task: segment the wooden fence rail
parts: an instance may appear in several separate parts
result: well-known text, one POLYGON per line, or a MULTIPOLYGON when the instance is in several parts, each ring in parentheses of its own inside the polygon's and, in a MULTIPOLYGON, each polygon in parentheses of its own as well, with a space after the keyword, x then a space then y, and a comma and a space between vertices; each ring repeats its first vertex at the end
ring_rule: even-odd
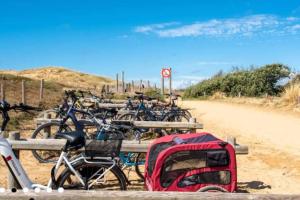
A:
MULTIPOLYGON (((203 129, 203 125, 195 121, 193 123, 192 121, 195 118, 192 118, 192 119, 191 122, 170 122, 152 121, 131 121, 132 125, 139 128, 172 128, 195 129, 203 129)), ((60 119, 53 119, 41 118, 37 118, 36 121, 37 125, 50 122, 59 122, 62 120, 60 119)), ((84 124, 87 125, 93 125, 93 122, 90 120, 80 119, 79 122, 84 124)), ((116 121, 123 122, 121 121, 127 122, 129 121, 122 120, 118 120, 116 121)))
MULTIPOLYGON (((8 139, 9 142, 14 150, 61 150, 63 146, 66 142, 66 140, 62 139, 8 139)), ((143 141, 140 143, 137 141, 132 141, 124 140, 121 147, 121 151, 124 152, 132 152, 143 153, 147 152, 148 148, 151 143, 151 141, 143 141)), ((237 154, 247 154, 248 152, 248 147, 246 146, 242 146, 235 143, 236 144, 231 144, 233 145, 235 149, 237 154)), ((228 139, 228 143, 232 143, 230 139, 228 139)), ((90 139, 85 142, 90 143, 90 139)))
POLYGON ((65 191, 61 193, 57 191, 48 192, 44 191, 37 193, 33 192, 29 192, 25 193, 20 191, 15 193, 9 192, 0 193, 0 200, 55 200, 59 199, 70 200, 74 200, 74 198, 82 200, 129 200, 133 199, 154 200, 187 200, 185 199, 194 200, 204 199, 209 200, 242 200, 249 199, 256 200, 260 199, 269 200, 293 200, 300 199, 300 195, 274 194, 260 194, 238 193, 213 193, 215 192, 208 193, 186 192, 160 192, 138 191, 77 191, 65 191))

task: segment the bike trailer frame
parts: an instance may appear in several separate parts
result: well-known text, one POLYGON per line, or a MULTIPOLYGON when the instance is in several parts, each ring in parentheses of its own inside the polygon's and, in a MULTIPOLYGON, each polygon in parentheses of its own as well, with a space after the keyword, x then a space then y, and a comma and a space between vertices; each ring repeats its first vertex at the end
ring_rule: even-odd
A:
POLYGON ((204 133, 190 134, 170 135, 159 138, 149 147, 146 158, 145 169, 145 188, 151 191, 187 191, 185 192, 197 191, 206 186, 219 186, 230 192, 234 192, 237 187, 237 172, 235 151, 232 145, 217 138, 211 134, 203 132, 204 133))

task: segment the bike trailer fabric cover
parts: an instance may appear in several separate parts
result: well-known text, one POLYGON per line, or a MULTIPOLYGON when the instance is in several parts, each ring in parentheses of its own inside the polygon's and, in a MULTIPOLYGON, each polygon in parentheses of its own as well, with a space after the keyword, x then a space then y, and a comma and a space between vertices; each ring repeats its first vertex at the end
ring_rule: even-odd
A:
POLYGON ((232 145, 217 138, 211 134, 203 132, 204 133, 170 135, 159 138, 149 147, 146 158, 145 169, 145 187, 150 191, 187 191, 185 192, 197 191, 203 187, 212 185, 221 187, 230 192, 234 192, 237 187, 237 173, 235 151, 232 145))

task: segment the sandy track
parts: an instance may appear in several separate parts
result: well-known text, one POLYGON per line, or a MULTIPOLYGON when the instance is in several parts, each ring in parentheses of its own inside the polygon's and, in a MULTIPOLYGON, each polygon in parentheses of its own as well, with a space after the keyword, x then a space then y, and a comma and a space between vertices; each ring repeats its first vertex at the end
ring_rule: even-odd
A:
POLYGON ((229 135, 236 136, 238 143, 249 146, 250 152, 247 156, 243 155, 237 156, 238 160, 238 178, 240 191, 260 193, 300 193, 300 117, 288 113, 276 112, 261 108, 250 106, 217 102, 201 101, 186 101, 182 102, 183 107, 193 108, 192 112, 199 122, 204 123, 204 131, 215 133, 218 137, 225 138, 229 135))
MULTIPOLYGON (((238 143, 249 146, 250 151, 249 155, 241 155, 237 156, 238 166, 238 182, 239 192, 264 193, 300 193, 300 137, 297 135, 300 134, 300 117, 295 116, 287 113, 280 113, 260 108, 234 104, 213 102, 201 101, 184 101, 181 105, 193 109, 192 112, 199 122, 204 124, 204 130, 213 133, 219 137, 224 139, 229 135, 236 136, 238 143)), ((38 183, 46 184, 49 178, 50 170, 53 164, 39 164, 28 151, 21 151, 21 161, 32 180, 38 183)), ((6 180, 7 170, 2 160, 0 160, 0 186, 6 186, 6 180)), ((130 187, 130 189, 140 190, 143 185, 139 183, 130 187)), ((29 137, 28 133, 22 133, 22 137, 29 137)))

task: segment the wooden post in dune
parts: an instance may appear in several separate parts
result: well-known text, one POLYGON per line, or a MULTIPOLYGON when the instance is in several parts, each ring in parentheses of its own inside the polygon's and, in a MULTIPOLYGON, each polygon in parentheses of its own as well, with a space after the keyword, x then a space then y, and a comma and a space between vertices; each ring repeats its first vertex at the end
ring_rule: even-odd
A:
POLYGON ((41 102, 44 96, 44 79, 41 79, 40 84, 40 100, 41 102))
POLYGON ((147 88, 150 89, 150 81, 148 79, 147 84, 147 88))
POLYGON ((142 89, 143 81, 141 79, 140 81, 139 90, 141 93, 142 89))
POLYGON ((20 101, 24 104, 26 104, 26 96, 25 91, 26 93, 25 88, 25 80, 22 80, 21 89, 22 101, 20 101))
POLYGON ((161 77, 161 95, 164 95, 164 77, 161 77))
POLYGON ((109 93, 110 92, 110 88, 109 85, 106 85, 106 93, 109 93))
POLYGON ((124 95, 125 91, 125 82, 124 71, 122 71, 122 92, 124 95))
POLYGON ((5 100, 5 81, 4 77, 2 77, 1 86, 0 84, 1 94, 1 100, 5 100))
POLYGON ((131 84, 132 90, 131 92, 134 92, 135 91, 135 87, 133 79, 132 82, 132 86, 131 84))
POLYGON ((119 91, 119 77, 117 72, 116 77, 116 93, 120 92, 119 91))

